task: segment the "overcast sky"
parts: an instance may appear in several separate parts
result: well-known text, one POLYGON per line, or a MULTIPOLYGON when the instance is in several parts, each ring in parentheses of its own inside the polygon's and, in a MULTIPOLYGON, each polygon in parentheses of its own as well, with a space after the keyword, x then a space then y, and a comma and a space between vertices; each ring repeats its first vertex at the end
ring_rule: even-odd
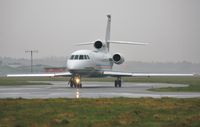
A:
POLYGON ((0 0, 0 57, 6 57, 29 58, 29 54, 25 53, 25 50, 36 49, 39 51, 35 56, 37 58, 52 56, 67 56, 75 50, 82 49, 94 49, 92 45, 80 47, 75 45, 77 43, 92 41, 105 38, 105 32, 107 19, 106 15, 109 13, 112 14, 111 36, 111 40, 135 41, 146 42, 152 42, 151 44, 144 46, 122 45, 111 45, 111 52, 118 52, 122 53, 127 61, 133 60, 137 61, 156 62, 175 62, 186 61, 200 63, 200 0, 0 0))

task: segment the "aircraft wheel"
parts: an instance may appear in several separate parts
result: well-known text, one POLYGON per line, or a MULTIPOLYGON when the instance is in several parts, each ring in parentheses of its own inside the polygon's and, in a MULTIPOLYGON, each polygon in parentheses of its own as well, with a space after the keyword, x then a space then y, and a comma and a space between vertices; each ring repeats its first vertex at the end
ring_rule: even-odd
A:
POLYGON ((115 81, 115 87, 117 87, 118 86, 117 81, 116 79, 115 81))
POLYGON ((82 88, 82 84, 75 84, 75 88, 82 88))
POLYGON ((121 80, 115 80, 115 87, 121 87, 121 80))
POLYGON ((121 80, 118 80, 118 86, 120 89, 121 85, 121 80))
POLYGON ((73 86, 73 83, 70 83, 70 87, 73 88, 74 84, 73 86))
POLYGON ((121 80, 119 80, 118 83, 118 87, 121 87, 121 80))

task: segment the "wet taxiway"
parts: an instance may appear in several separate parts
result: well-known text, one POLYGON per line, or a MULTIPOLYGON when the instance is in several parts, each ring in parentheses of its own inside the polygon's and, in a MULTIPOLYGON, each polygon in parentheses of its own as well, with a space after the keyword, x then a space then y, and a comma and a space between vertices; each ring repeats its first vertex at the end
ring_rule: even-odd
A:
POLYGON ((25 98, 29 99, 36 98, 76 98, 78 93, 79 98, 103 98, 124 97, 134 98, 145 97, 160 98, 164 97, 183 98, 189 98, 200 97, 200 93, 196 92, 155 92, 149 91, 147 90, 151 88, 172 87, 187 87, 187 85, 179 84, 154 83, 123 83, 123 84, 122 88, 115 88, 113 83, 111 82, 83 82, 83 88, 80 89, 72 88, 66 85, 68 83, 61 81, 48 81, 46 82, 54 84, 52 85, 29 85, 7 86, 0 86, 0 98, 25 98))

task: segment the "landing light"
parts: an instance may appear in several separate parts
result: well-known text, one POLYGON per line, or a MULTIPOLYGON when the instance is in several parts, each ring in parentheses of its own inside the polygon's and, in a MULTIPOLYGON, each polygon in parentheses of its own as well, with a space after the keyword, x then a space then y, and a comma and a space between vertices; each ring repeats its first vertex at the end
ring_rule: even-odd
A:
POLYGON ((75 80, 76 84, 80 84, 80 78, 76 77, 75 80))

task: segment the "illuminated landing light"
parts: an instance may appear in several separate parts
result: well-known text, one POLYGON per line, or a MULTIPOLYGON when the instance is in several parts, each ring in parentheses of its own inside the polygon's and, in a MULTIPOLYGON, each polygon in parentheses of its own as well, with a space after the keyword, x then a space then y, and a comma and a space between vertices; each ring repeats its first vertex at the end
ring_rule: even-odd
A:
POLYGON ((80 84, 80 78, 79 77, 75 77, 75 80, 76 84, 80 84))
POLYGON ((77 89, 76 93, 76 97, 77 99, 81 97, 80 96, 79 89, 77 89))

